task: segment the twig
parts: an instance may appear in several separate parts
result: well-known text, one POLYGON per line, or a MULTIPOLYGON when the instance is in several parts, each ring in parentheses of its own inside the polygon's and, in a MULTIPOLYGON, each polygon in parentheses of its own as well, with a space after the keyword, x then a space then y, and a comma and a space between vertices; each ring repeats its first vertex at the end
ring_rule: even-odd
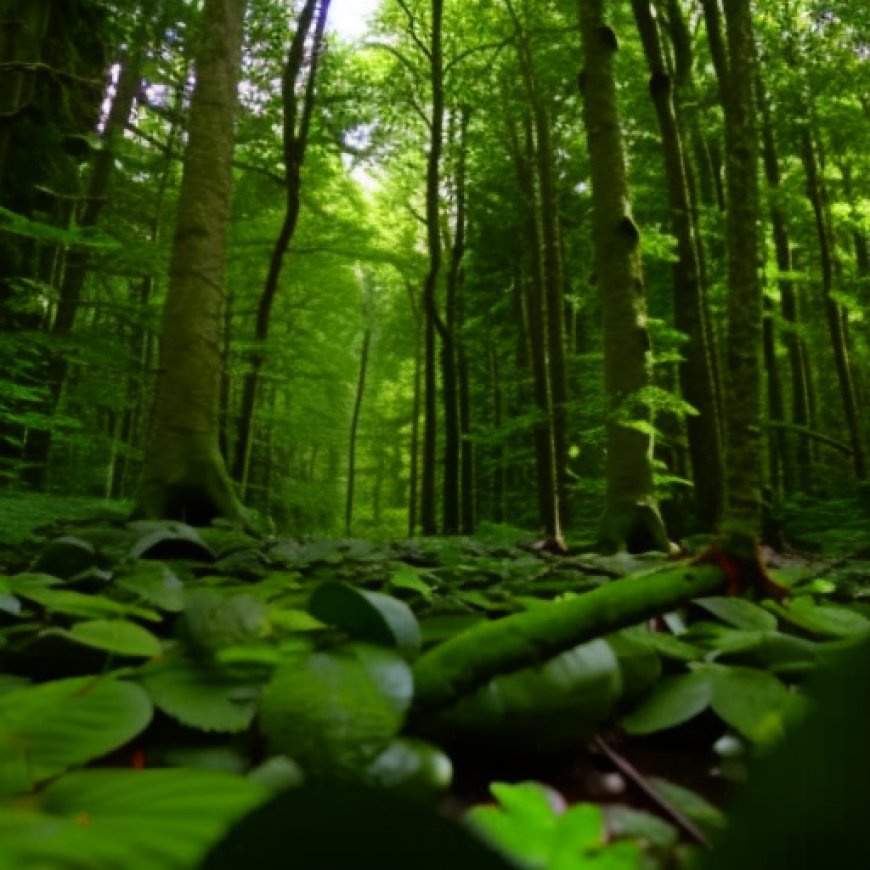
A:
POLYGON ((626 759, 615 751, 600 737, 596 737, 593 742, 595 747, 604 754, 617 770, 630 781, 686 834, 698 844, 707 848, 711 847, 710 842, 700 829, 677 807, 657 791, 641 773, 626 759))

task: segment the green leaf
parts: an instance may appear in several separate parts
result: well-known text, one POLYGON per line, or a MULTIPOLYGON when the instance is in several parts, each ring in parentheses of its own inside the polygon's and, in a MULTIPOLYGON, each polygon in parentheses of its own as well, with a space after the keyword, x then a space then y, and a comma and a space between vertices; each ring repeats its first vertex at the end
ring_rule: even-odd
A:
POLYGON ((420 650, 421 642, 420 628, 410 608, 403 602, 381 593, 364 591, 340 582, 330 581, 317 586, 309 599, 308 609, 311 614, 325 623, 337 626, 356 639, 400 649, 403 653, 412 654, 420 650))
POLYGON ((662 680, 649 697, 639 706, 621 720, 622 727, 630 734, 639 735, 652 733, 680 725, 702 712, 710 705, 713 693, 711 681, 704 672, 695 672, 662 680))
POLYGON ((65 536, 56 539, 49 543, 36 560, 33 566, 33 572, 48 574, 64 579, 69 579, 85 571, 94 565, 96 557, 94 546, 89 542, 73 536, 65 536))
POLYGON ((699 825, 708 835, 713 835, 726 827, 726 819, 721 810, 693 791, 666 780, 655 777, 650 777, 649 782, 656 790, 681 811, 692 821, 699 825))
POLYGON ((607 808, 608 829, 612 836, 645 841, 661 849, 669 849, 674 847, 679 839, 679 835, 675 827, 650 813, 637 810, 627 806, 614 805, 607 808))
POLYGON ((239 776, 200 770, 177 769, 133 771, 119 770, 90 770, 69 774, 51 784, 30 803, 0 808, 0 865, 7 868, 63 868, 67 870, 99 870, 118 867, 127 870, 185 870, 197 866, 207 851, 237 819, 260 803, 268 793, 261 785, 239 776))
POLYGON ((134 559, 185 560, 214 562, 215 554, 202 539, 193 527, 180 522, 170 521, 140 521, 130 525, 145 533, 130 549, 129 556, 134 559))
POLYGON ((167 565, 154 561, 138 561, 115 577, 114 583, 119 587, 138 596, 144 602, 170 612, 181 612, 184 608, 183 584, 167 565))
POLYGON ((330 652, 309 652, 292 655, 278 668, 263 692, 260 703, 260 725, 273 752, 295 758, 307 772, 359 773, 381 752, 400 729, 413 692, 413 680, 409 666, 398 654, 382 649, 353 645, 330 652))
POLYGON ((51 612, 90 619, 99 619, 109 617, 125 617, 132 616, 151 621, 159 622, 161 618, 157 612, 146 608, 121 603, 102 595, 81 593, 71 590, 29 586, 16 589, 19 596, 39 604, 51 612))
POLYGON ((454 768, 449 758, 437 747, 425 741, 409 738, 396 738, 387 747, 366 769, 366 780, 380 787, 397 789, 412 797, 429 800, 450 787, 454 768))
POLYGON ((712 708, 728 724, 752 742, 765 742, 778 738, 782 735, 786 718, 795 714, 800 702, 781 681, 771 674, 757 669, 716 665, 696 665, 696 673, 707 677, 712 687, 712 708))
POLYGON ((855 611, 847 608, 828 605, 817 605, 810 596, 801 596, 793 599, 786 605, 765 601, 765 606, 790 623, 806 631, 819 636, 836 638, 857 636, 870 633, 870 619, 855 611))
POLYGON ((250 679, 234 674, 216 663, 191 656, 180 646, 167 653, 165 658, 142 671, 141 680, 158 709, 185 725, 206 731, 231 733, 244 731, 249 727, 255 714, 259 687, 251 684, 250 679))
MULTIPOLYGON (((558 821, 550 790, 538 783, 528 782, 517 784, 492 783, 491 790, 498 802, 498 806, 478 806, 469 811, 465 817, 468 823, 481 834, 483 838, 508 856, 520 860, 523 866, 547 868, 558 821)), ((583 831, 590 834, 593 843, 602 836, 603 821, 599 814, 597 830, 583 831)), ((589 827, 594 828, 593 811, 585 814, 591 823, 589 827)))
POLYGON ((221 648, 260 640, 268 635, 270 629, 267 614, 267 605, 257 597, 249 593, 234 594, 221 592, 213 589, 195 589, 185 593, 185 608, 178 632, 194 646, 202 650, 212 652, 221 648))
POLYGON ((777 626, 777 620, 773 615, 761 607, 743 598, 718 596, 697 599, 692 603, 711 613, 721 620, 739 629, 770 631, 775 630, 777 626))
POLYGON ((150 632, 138 625, 124 620, 94 620, 74 624, 71 629, 49 629, 41 633, 42 636, 51 635, 59 636, 76 643, 113 653, 129 656, 153 657, 162 654, 162 646, 160 640, 150 632))
POLYGON ((418 593, 427 599, 431 599, 434 593, 431 585, 427 583, 422 579, 418 570, 407 564, 402 564, 391 575, 389 581, 390 586, 397 588, 413 591, 418 593))
POLYGON ((547 752, 558 751, 583 741, 595 727, 611 715, 622 690, 622 679, 619 661, 611 646, 605 640, 597 640, 575 647, 539 666, 498 677, 434 719, 433 724, 440 734, 478 745, 499 746, 509 749, 521 748, 526 752, 547 752))
POLYGON ((0 794, 27 791, 40 782, 61 772, 99 757, 123 745, 140 733, 149 723, 152 713, 151 701, 141 687, 109 678, 84 677, 49 682, 12 691, 0 696, 0 794))

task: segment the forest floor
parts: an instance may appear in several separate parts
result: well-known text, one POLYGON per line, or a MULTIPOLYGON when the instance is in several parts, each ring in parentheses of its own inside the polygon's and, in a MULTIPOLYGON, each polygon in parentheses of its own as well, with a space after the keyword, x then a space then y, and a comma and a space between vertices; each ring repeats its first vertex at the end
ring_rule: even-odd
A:
MULTIPOLYGON (((855 502, 843 501, 796 507, 783 515, 784 550, 763 552, 774 577, 792 590, 802 606, 730 606, 727 599, 709 598, 646 626, 663 664, 652 702, 632 705, 617 697, 606 715, 591 712, 573 739, 565 740, 564 717, 585 715, 583 708, 564 701, 565 692, 597 692, 572 673, 554 678, 554 687, 524 689, 536 711, 510 709, 505 687, 500 719, 489 731, 467 721, 425 734, 448 751, 455 771, 450 791, 440 802, 442 812, 457 819, 473 807, 492 802, 492 782, 539 782, 558 805, 591 803, 604 807, 610 831, 651 843, 659 867, 671 866, 677 842, 704 842, 720 829, 730 794, 746 779, 748 766, 772 718, 780 715, 782 685, 795 689, 832 648, 870 630, 870 539, 866 515, 855 502), (657 692, 664 684, 679 692, 707 668, 712 677, 723 672, 753 685, 747 702, 739 686, 706 704, 657 692)), ((659 554, 604 556, 583 551, 557 556, 535 549, 534 536, 509 527, 486 527, 478 537, 415 539, 379 543, 358 539, 255 539, 225 524, 194 531, 180 524, 127 523, 128 505, 28 494, 8 494, 0 499, 0 612, 0 672, 39 683, 106 669, 105 657, 124 660, 125 649, 76 636, 78 620, 107 615, 54 595, 57 587, 35 594, 2 578, 50 577, 99 601, 152 606, 164 611, 164 625, 145 623, 156 635, 214 651, 260 639, 254 599, 283 614, 273 625, 308 632, 299 619, 313 588, 334 582, 390 596, 408 605, 419 623, 424 651, 488 620, 536 608, 663 565, 668 560, 659 554), (206 628, 197 627, 178 594, 192 586, 245 604, 229 613, 208 612, 206 628), (140 564, 165 571, 158 590, 140 564)), ((134 750, 156 766, 173 763, 173 750, 183 748, 184 763, 243 771, 265 759, 261 735, 242 742, 226 736, 241 730, 187 711, 186 702, 154 696, 160 717, 134 750), (188 726, 200 716, 198 737, 188 726)))

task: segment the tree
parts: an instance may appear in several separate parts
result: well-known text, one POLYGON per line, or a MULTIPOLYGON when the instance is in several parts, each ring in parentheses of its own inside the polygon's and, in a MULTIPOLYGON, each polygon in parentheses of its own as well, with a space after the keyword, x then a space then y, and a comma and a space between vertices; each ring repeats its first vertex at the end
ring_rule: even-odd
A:
POLYGON ((278 289, 285 258, 296 231, 301 207, 302 172, 307 150, 315 99, 318 66, 329 8, 330 0, 314 0, 306 0, 301 10, 282 76, 284 182, 286 202, 284 219, 273 249, 263 289, 257 308, 254 338, 256 345, 250 359, 251 369, 244 375, 234 463, 232 467, 233 477, 245 490, 250 464, 254 416, 258 386, 265 357, 265 343, 268 336, 270 316, 278 289), (304 88, 302 84, 308 40, 310 52, 304 88))
POLYGON ((190 120, 170 270, 170 281, 163 321, 158 378, 136 512, 138 516, 179 518, 192 523, 206 523, 218 515, 240 521, 245 514, 229 480, 219 449, 219 401, 226 238, 230 210, 237 90, 245 0, 207 0, 203 10, 195 70, 196 81, 191 102, 190 120))
POLYGON ((761 487, 763 479, 763 438, 761 424, 762 367, 761 362, 763 303, 759 269, 759 253, 757 227, 759 204, 757 153, 758 146, 753 97, 754 65, 754 40, 750 0, 726 0, 727 58, 719 61, 725 114, 728 266, 728 334, 726 384, 726 510, 723 528, 726 547, 741 555, 749 553, 761 531, 761 487))
POLYGON ((606 21, 603 0, 582 0, 580 7, 580 27, 584 64, 580 80, 589 155, 593 202, 592 217, 596 275, 600 290, 604 329, 605 383, 608 400, 606 481, 606 502, 599 528, 599 546, 604 550, 668 550, 669 544, 655 498, 651 457, 652 445, 651 424, 643 409, 643 392, 651 385, 649 372, 651 345, 647 324, 640 251, 640 234, 632 216, 616 93, 615 59, 618 47, 616 34, 606 21))

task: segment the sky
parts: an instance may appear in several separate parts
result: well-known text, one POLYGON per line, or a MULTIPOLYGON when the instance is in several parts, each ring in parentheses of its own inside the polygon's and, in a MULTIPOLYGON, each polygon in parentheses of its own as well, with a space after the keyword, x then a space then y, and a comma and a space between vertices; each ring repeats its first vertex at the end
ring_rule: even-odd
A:
POLYGON ((329 19, 332 29, 338 33, 345 40, 357 39, 366 32, 366 20, 379 4, 379 0, 332 0, 329 13, 329 19))

